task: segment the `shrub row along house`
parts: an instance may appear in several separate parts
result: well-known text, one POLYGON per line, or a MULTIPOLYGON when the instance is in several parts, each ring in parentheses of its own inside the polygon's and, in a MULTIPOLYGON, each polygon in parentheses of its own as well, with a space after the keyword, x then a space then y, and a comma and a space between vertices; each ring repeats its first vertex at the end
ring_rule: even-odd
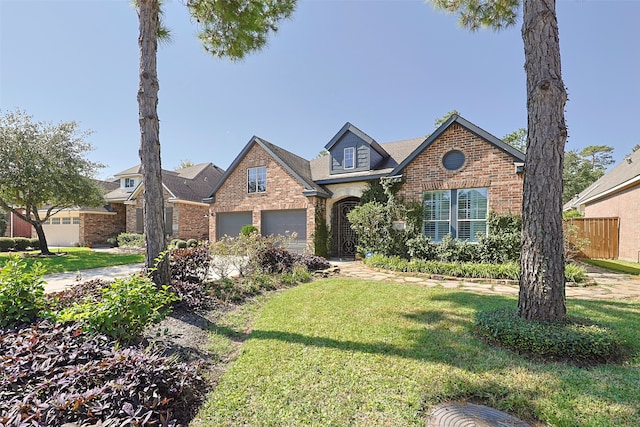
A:
POLYGON ((398 194, 406 201, 421 201, 425 205, 424 232, 436 242, 450 232, 454 237, 473 240, 478 232, 486 233, 488 212, 505 213, 521 213, 524 154, 458 115, 453 115, 430 136, 381 144, 349 122, 324 146, 329 154, 309 161, 254 135, 216 184, 205 201, 209 203, 209 239, 215 240, 227 235, 237 235, 244 224, 254 224, 263 235, 296 233, 298 238, 291 243, 292 250, 310 250, 317 225, 323 220, 330 225, 331 256, 348 257, 355 254, 356 238, 347 219, 347 213, 358 204, 368 182, 385 177, 397 177, 403 182, 398 194))

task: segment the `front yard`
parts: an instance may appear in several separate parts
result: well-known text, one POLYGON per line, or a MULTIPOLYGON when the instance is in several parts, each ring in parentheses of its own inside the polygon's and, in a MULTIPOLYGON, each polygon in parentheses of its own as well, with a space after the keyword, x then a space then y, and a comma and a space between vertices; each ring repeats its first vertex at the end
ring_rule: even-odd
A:
MULTIPOLYGON (((608 365, 584 369, 561 363, 534 362, 517 355, 485 345, 473 335, 475 312, 501 306, 515 306, 516 299, 395 284, 347 279, 330 279, 311 283, 274 295, 257 316, 239 357, 209 396, 192 425, 197 426, 224 425, 278 425, 423 426, 430 409, 438 403, 449 401, 468 401, 485 404, 510 413, 536 425, 571 426, 619 426, 640 425, 640 338, 637 333, 640 323, 640 302, 568 301, 571 315, 588 317, 611 327, 632 346, 635 357, 625 365, 608 365)), ((216 342, 221 342, 218 330, 216 342)))
MULTIPOLYGON (((18 254, 26 254, 25 261, 30 268, 36 262, 41 263, 45 269, 47 274, 67 272, 73 272, 81 270, 144 262, 144 254, 136 253, 116 253, 100 251, 95 251, 91 249, 82 247, 69 247, 71 248, 51 249, 57 256, 36 257, 39 251, 20 253, 18 254)), ((0 254, 0 268, 4 266, 9 258, 9 252, 4 252, 0 254)))

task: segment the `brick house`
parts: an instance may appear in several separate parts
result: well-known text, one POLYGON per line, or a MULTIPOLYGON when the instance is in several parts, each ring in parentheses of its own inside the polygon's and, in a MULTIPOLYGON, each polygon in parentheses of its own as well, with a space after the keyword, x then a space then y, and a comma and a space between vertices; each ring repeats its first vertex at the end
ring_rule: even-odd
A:
MULTIPOLYGON (((165 231, 169 238, 190 239, 190 238, 201 239, 208 237, 208 204, 203 202, 203 198, 207 196, 225 171, 210 163, 203 163, 174 171, 162 170, 162 180, 164 196, 165 231)), ((105 199, 113 211, 117 213, 117 221, 122 225, 118 233, 112 233, 109 237, 116 235, 121 232, 142 233, 144 229, 143 217, 144 199, 141 166, 137 165, 115 175, 118 184, 117 188, 105 195, 105 199)))
POLYGON ((614 217, 618 218, 619 259, 637 262, 640 256, 640 217, 639 213, 640 201, 640 149, 628 156, 621 162, 562 207, 566 210, 576 209, 581 212, 585 218, 601 218, 614 217))
POLYGON ((454 114, 430 136, 380 144, 349 122, 325 145, 328 155, 308 161, 260 138, 253 137, 232 163, 209 195, 209 239, 214 240, 226 235, 237 235, 243 225, 253 224, 265 235, 296 231, 299 238, 294 249, 310 251, 317 219, 325 219, 331 226, 332 256, 352 256, 355 252, 356 238, 345 215, 357 204, 368 182, 393 175, 403 181, 399 195, 408 201, 421 201, 425 206, 424 233, 437 242, 447 233, 462 239, 474 240, 477 232, 487 233, 486 219, 488 211, 520 213, 522 201, 522 176, 524 154, 459 116, 454 114))

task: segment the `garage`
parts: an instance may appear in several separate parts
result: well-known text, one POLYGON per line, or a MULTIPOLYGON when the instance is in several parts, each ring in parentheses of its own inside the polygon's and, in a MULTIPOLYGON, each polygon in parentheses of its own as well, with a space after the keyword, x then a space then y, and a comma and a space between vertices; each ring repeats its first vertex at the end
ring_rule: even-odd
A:
POLYGON ((229 212, 217 213, 216 218, 216 239, 219 240, 225 235, 234 237, 239 235, 243 226, 252 224, 252 211, 246 212, 229 212))
POLYGON ((49 246, 73 247, 79 245, 80 234, 79 217, 52 217, 43 224, 43 229, 49 246))
POLYGON ((298 210, 288 210, 262 211, 261 221, 262 223, 262 234, 266 236, 271 235, 286 235, 294 232, 297 233, 297 238, 288 244, 287 249, 292 252, 301 253, 305 252, 307 247, 306 240, 306 210, 302 209, 298 210))

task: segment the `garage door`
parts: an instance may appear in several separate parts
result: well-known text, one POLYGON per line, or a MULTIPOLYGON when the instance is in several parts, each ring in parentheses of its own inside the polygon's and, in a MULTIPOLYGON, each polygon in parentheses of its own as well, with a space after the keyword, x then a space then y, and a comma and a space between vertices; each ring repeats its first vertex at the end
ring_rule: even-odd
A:
POLYGON ((250 224, 252 224, 252 212, 239 212, 217 213, 216 218, 216 239, 219 239, 226 235, 235 237, 238 236, 243 226, 250 224))
MULTIPOLYGON (((43 224, 43 230, 45 234, 48 246, 56 246, 69 247, 79 245, 79 224, 77 223, 73 223, 70 218, 58 218, 52 218, 48 224, 43 224)), ((74 219, 78 222, 78 218, 74 219)))
POLYGON ((286 235, 294 232, 297 233, 297 238, 288 245, 287 249, 293 252, 302 253, 306 250, 307 245, 306 238, 306 210, 291 210, 263 211, 261 216, 262 226, 262 234, 266 236, 271 235, 286 235))

